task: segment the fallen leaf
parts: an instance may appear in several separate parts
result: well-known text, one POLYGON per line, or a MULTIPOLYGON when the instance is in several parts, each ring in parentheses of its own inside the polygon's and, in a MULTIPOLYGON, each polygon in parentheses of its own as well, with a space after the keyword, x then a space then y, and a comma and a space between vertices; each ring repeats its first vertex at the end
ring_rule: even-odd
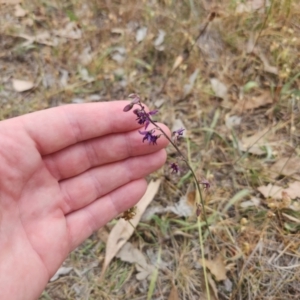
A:
POLYGON ((172 69, 171 73, 172 72, 178 68, 184 60, 185 59, 184 55, 179 55, 175 60, 175 61, 173 65, 172 69))
POLYGON ((264 91, 264 92, 257 96, 253 96, 251 97, 247 95, 246 95, 235 104, 233 108, 233 111, 243 112, 245 110, 249 110, 259 108, 259 107, 268 105, 273 103, 273 99, 270 92, 268 91, 264 91))
POLYGON ((23 46, 27 46, 35 42, 41 44, 49 46, 57 46, 58 44, 58 40, 50 35, 50 33, 45 31, 45 32, 36 33, 34 36, 25 34, 20 34, 15 36, 28 40, 26 41, 28 42, 23 43, 23 46))
POLYGON ((137 211, 135 217, 129 222, 123 219, 119 219, 116 225, 114 226, 109 235, 106 248, 105 261, 102 269, 101 278, 104 274, 109 264, 118 252, 132 235, 142 216, 142 215, 147 207, 151 202, 155 196, 158 190, 161 183, 161 180, 152 181, 148 185, 147 191, 137 205, 137 211))
POLYGON ((84 66, 88 65, 90 62, 91 64, 91 62, 93 58, 93 54, 91 52, 91 47, 89 46, 85 48, 79 56, 78 58, 79 58, 80 63, 84 66))
POLYGON ((70 273, 71 270, 73 270, 73 267, 60 267, 57 271, 52 277, 50 280, 50 282, 57 280, 60 276, 66 275, 70 273))
POLYGON ((157 206, 152 206, 147 208, 147 209, 143 215, 141 219, 143 221, 148 221, 155 215, 164 214, 165 212, 165 207, 164 207, 160 205, 155 205, 157 206))
POLYGON ((226 114, 225 119, 225 124, 228 129, 232 129, 232 128, 241 124, 241 122, 242 118, 238 116, 234 115, 232 116, 228 116, 230 115, 226 114))
POLYGON ((268 186, 261 186, 256 189, 266 198, 268 198, 270 197, 274 199, 281 199, 281 194, 283 190, 283 188, 282 187, 270 184, 266 185, 268 186))
POLYGON ((259 10, 259 12, 263 12, 263 10, 264 8, 269 6, 270 4, 270 2, 265 0, 249 0, 245 2, 247 3, 239 3, 236 8, 236 13, 246 13, 253 12, 259 10))
POLYGON ((247 13, 251 12, 251 6, 245 3, 238 3, 238 6, 237 4, 235 12, 238 14, 247 13))
POLYGON ((292 183, 291 183, 287 189, 284 189, 284 190, 288 195, 291 199, 293 199, 300 198, 300 181, 296 181, 292 183))
POLYGON ((71 39, 78 39, 82 38, 82 32, 75 22, 68 22, 65 27, 61 29, 57 30, 53 30, 54 34, 55 34, 61 37, 71 39))
POLYGON ((147 27, 142 27, 138 29, 136 33, 136 40, 138 43, 144 40, 147 34, 147 30, 148 31, 147 27))
POLYGON ((285 193, 292 199, 300 198, 300 182, 298 181, 294 181, 296 182, 291 183, 288 188, 284 188, 275 185, 269 184, 266 186, 261 186, 257 188, 258 191, 262 193, 265 198, 282 199, 285 197, 285 193))
POLYGON ((179 297, 177 288, 173 283, 171 291, 169 295, 168 300, 179 300, 179 297))
POLYGON ((248 1, 251 5, 253 10, 257 10, 262 8, 270 6, 270 2, 267 0, 248 0, 248 1))
POLYGON ((285 157, 281 158, 274 163, 270 168, 270 176, 273 180, 274 179, 280 175, 288 176, 292 176, 296 173, 300 172, 300 157, 295 156, 293 157, 285 157))
POLYGON ((264 155, 266 151, 262 148, 269 144, 266 139, 270 136, 271 133, 274 133, 269 129, 271 128, 266 128, 264 129, 259 131, 253 135, 248 137, 243 137, 240 142, 239 140, 238 142, 238 146, 241 151, 246 152, 257 155, 264 155))
POLYGON ((22 92, 27 91, 33 88, 34 86, 33 82, 29 81, 20 80, 16 79, 13 79, 12 82, 14 90, 18 92, 22 92))
POLYGON ((218 79, 216 78, 211 78, 210 80, 212 88, 216 96, 225 100, 227 99, 227 95, 228 89, 226 85, 218 79))
MULTIPOLYGON (((226 270, 224 261, 221 254, 218 254, 213 260, 209 260, 205 259, 205 265, 215 277, 217 281, 221 281, 226 279, 227 278, 226 274, 226 270)), ((203 261, 201 260, 200 262, 202 266, 204 265, 203 261)))
POLYGON ((22 0, 0 0, 0 4, 6 4, 11 5, 20 4, 22 0))
POLYGON ((24 17, 27 13, 27 11, 22 8, 18 3, 15 7, 15 11, 14 15, 17 17, 24 17))
POLYGON ((117 254, 116 257, 121 259, 121 260, 125 262, 134 263, 138 272, 137 276, 135 277, 139 280, 143 280, 149 278, 155 270, 156 268, 152 265, 147 263, 146 259, 142 252, 138 249, 134 247, 131 243, 127 242, 121 249, 117 254))
POLYGON ((95 80, 94 77, 90 76, 88 71, 87 69, 82 67, 78 67, 78 69, 80 76, 82 80, 87 82, 91 82, 95 80))
POLYGON ((186 97, 192 90, 194 86, 194 84, 200 70, 197 68, 192 74, 189 78, 189 83, 184 85, 183 89, 184 91, 184 97, 186 97))
POLYGON ((123 47, 117 47, 115 48, 114 49, 114 50, 111 55, 112 59, 120 64, 121 64, 125 61, 126 57, 126 49, 123 47))
POLYGON ((155 41, 154 42, 154 46, 157 47, 161 45, 164 41, 164 36, 165 38, 166 32, 163 30, 159 29, 158 31, 158 35, 155 41))
POLYGON ((174 205, 170 205, 165 208, 165 212, 171 212, 179 216, 184 217, 188 217, 194 214, 194 207, 189 204, 189 200, 188 196, 190 195, 187 195, 180 198, 179 202, 175 203, 174 205))
POLYGON ((60 81, 59 79, 61 87, 66 87, 68 83, 69 76, 69 72, 67 70, 61 69, 60 70, 61 75, 60 77, 60 81))
POLYGON ((160 108, 165 102, 165 99, 162 98, 160 99, 155 100, 154 104, 156 108, 160 108))
POLYGON ((257 208, 260 204, 260 199, 256 197, 251 197, 251 199, 240 203, 240 207, 245 208, 256 206, 257 208))

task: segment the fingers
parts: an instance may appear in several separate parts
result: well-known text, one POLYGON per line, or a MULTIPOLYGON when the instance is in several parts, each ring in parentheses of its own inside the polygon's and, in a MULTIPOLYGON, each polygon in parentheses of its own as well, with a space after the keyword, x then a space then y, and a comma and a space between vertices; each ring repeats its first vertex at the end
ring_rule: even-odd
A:
POLYGON ((27 133, 33 140, 35 145, 42 155, 50 154, 81 141, 94 138, 112 133, 125 132, 133 130, 142 126, 136 123, 136 116, 131 112, 123 112, 124 106, 128 104, 128 101, 114 101, 110 102, 93 103, 79 104, 71 104, 36 112, 5 121, 3 128, 25 129, 27 133))
POLYGON ((77 176, 60 182, 61 191, 63 195, 62 209, 65 214, 78 210, 88 205, 97 199, 107 194, 116 189, 133 181, 146 176, 161 167, 165 163, 166 157, 166 153, 164 149, 155 153, 146 155, 129 158, 122 161, 109 164, 91 169, 77 176))
POLYGON ((74 249, 79 245, 95 231, 104 225, 120 213, 133 206, 141 199, 145 192, 147 187, 147 182, 143 179, 138 179, 127 184, 97 200, 84 208, 67 215, 66 219, 70 237, 71 245, 70 251, 74 249))
MULTIPOLYGON (((138 156, 153 153, 167 146, 168 141, 163 135, 159 138, 156 145, 149 145, 148 142, 142 142, 143 136, 136 130, 124 133, 119 133, 108 135, 98 138, 85 141, 71 146, 53 154, 44 157, 44 162, 51 173, 58 180, 64 179, 75 176, 91 168, 117 161, 123 160, 129 157, 138 156)), ((169 133, 168 128, 162 124, 158 124, 164 131, 169 133)))

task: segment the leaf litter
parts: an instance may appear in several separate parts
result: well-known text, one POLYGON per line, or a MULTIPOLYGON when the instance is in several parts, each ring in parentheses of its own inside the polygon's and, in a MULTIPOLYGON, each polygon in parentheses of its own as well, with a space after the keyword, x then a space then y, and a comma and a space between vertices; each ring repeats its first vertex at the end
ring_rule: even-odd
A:
POLYGON ((147 263, 147 261, 143 253, 132 245, 131 243, 127 242, 121 249, 117 254, 116 257, 121 259, 121 260, 125 262, 134 263, 138 272, 136 275, 137 280, 143 280, 148 278, 152 275, 156 268, 152 265, 147 263))
POLYGON ((113 228, 110 233, 107 241, 105 258, 102 270, 101 276, 103 276, 109 264, 119 251, 126 243, 132 235, 140 220, 144 212, 155 196, 158 190, 161 183, 161 180, 152 181, 148 185, 147 190, 145 194, 136 206, 137 208, 135 217, 129 222, 123 219, 119 219, 117 223, 113 228))

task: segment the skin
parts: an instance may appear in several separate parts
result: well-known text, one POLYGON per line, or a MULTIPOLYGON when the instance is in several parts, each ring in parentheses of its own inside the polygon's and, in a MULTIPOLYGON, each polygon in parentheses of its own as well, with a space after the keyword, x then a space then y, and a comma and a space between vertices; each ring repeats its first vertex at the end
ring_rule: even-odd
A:
MULTIPOLYGON (((122 111, 128 101, 114 101, 110 102, 68 105, 37 112, 0 122, 0 172, 1 176, 0 185, 0 299, 37 299, 50 279, 55 273, 70 252, 78 246, 95 231, 122 212, 136 204, 146 191, 147 184, 144 177, 162 166, 166 159, 165 148, 169 142, 162 136, 156 146, 141 142, 143 137, 137 132, 142 127, 135 122, 136 116, 130 111, 126 113, 122 111)), ((160 124, 168 133, 167 127, 160 124)))

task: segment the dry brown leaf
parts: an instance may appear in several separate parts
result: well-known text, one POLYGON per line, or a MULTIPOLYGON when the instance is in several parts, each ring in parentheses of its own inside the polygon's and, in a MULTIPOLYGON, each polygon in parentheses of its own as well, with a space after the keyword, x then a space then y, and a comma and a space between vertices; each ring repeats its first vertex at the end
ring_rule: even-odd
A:
POLYGON ((246 13, 253 12, 258 10, 263 12, 264 7, 269 6, 270 4, 268 0, 249 0, 244 3, 239 3, 236 8, 236 13, 246 13))
POLYGON ((269 143, 266 140, 267 136, 268 138, 271 132, 272 134, 272 130, 269 129, 271 128, 266 128, 263 130, 261 130, 249 137, 245 137, 240 141, 238 143, 240 150, 245 152, 247 151, 252 154, 259 155, 261 155, 265 153, 265 150, 261 149, 269 143))
POLYGON ((194 86, 195 82, 196 79, 200 70, 197 68, 192 74, 189 78, 189 83, 184 85, 183 89, 184 91, 184 97, 185 97, 189 94, 190 94, 194 86))
POLYGON ((136 33, 136 40, 138 43, 144 40, 147 35, 148 29, 147 27, 142 27, 138 29, 136 33))
POLYGON ((15 13, 14 13, 16 17, 24 17, 27 13, 27 11, 22 8, 18 3, 15 7, 15 13))
POLYGON ((300 198, 300 182, 298 181, 294 181, 296 182, 291 183, 288 188, 284 190, 288 195, 291 199, 293 199, 300 198))
POLYGON ((27 91, 33 88, 34 86, 33 82, 29 81, 20 80, 16 79, 13 79, 12 82, 14 90, 18 92, 22 92, 27 91))
POLYGON ((281 199, 283 189, 282 187, 270 184, 266 185, 268 186, 261 186, 256 189, 266 198, 268 198, 270 197, 274 199, 281 199))
POLYGON ((137 205, 137 212, 134 218, 129 222, 123 219, 119 219, 117 223, 111 231, 107 242, 105 259, 102 271, 101 278, 104 274, 106 269, 111 261, 131 236, 133 233, 135 228, 138 224, 144 212, 147 207, 151 202, 155 196, 158 190, 161 183, 161 180, 152 181, 149 184, 147 190, 145 194, 142 198, 137 205))
POLYGON ((244 98, 239 100, 237 104, 233 107, 233 111, 242 112, 245 110, 249 110, 261 107, 273 103, 273 99, 271 93, 268 91, 264 91, 263 93, 257 96, 251 96, 253 97, 248 96, 244 96, 244 98))
POLYGON ((177 288, 173 283, 171 291, 169 295, 168 300, 179 300, 179 297, 177 288))
POLYGON ((116 256, 125 262, 134 263, 138 272, 137 276, 135 277, 139 280, 143 280, 150 277, 153 273, 155 271, 155 267, 152 265, 147 263, 146 259, 141 251, 133 246, 131 243, 127 242, 121 249, 116 256))
MULTIPOLYGON (((226 274, 226 270, 224 261, 221 254, 219 254, 212 260, 206 260, 205 258, 205 265, 215 277, 217 281, 221 281, 226 279, 227 278, 226 274)), ((202 266, 204 265, 202 261, 202 259, 200 262, 202 266)))
POLYGON ((41 44, 49 46, 55 46, 58 44, 58 40, 57 39, 52 37, 49 32, 43 31, 45 32, 36 33, 34 36, 25 34, 20 34, 16 36, 27 40, 28 41, 23 44, 24 45, 22 46, 27 45, 27 46, 35 42, 41 44))
POLYGON ((274 179, 280 175, 289 176, 291 176, 296 173, 300 172, 300 157, 285 157, 281 158, 272 165, 270 169, 271 174, 270 175, 271 178, 274 179))
POLYGON ((218 79, 216 78, 211 78, 210 81, 212 88, 216 96, 217 97, 221 98, 225 100, 227 99, 227 97, 228 89, 226 85, 218 79))
POLYGON ((66 24, 65 28, 57 30, 54 30, 54 33, 59 36, 64 38, 73 39, 78 39, 82 38, 82 32, 80 28, 79 28, 75 22, 70 22, 66 24))
POLYGON ((67 267, 61 266, 63 267, 60 267, 57 271, 52 277, 50 280, 50 282, 57 280, 60 276, 66 275, 70 273, 73 269, 73 267, 67 267))
POLYGON ((266 186, 261 186, 257 188, 259 192, 261 192, 265 198, 281 199, 285 199, 284 198, 286 194, 292 199, 295 199, 299 197, 300 197, 300 182, 298 181, 294 181, 296 182, 291 183, 288 188, 284 188, 275 185, 269 184, 266 186))
POLYGON ((23 1, 21 0, 0 0, 0 4, 4 4, 13 5, 19 4, 23 1))
POLYGON ((172 69, 171 73, 172 72, 178 68, 184 60, 184 56, 183 55, 179 55, 175 60, 175 61, 173 65, 172 69))

